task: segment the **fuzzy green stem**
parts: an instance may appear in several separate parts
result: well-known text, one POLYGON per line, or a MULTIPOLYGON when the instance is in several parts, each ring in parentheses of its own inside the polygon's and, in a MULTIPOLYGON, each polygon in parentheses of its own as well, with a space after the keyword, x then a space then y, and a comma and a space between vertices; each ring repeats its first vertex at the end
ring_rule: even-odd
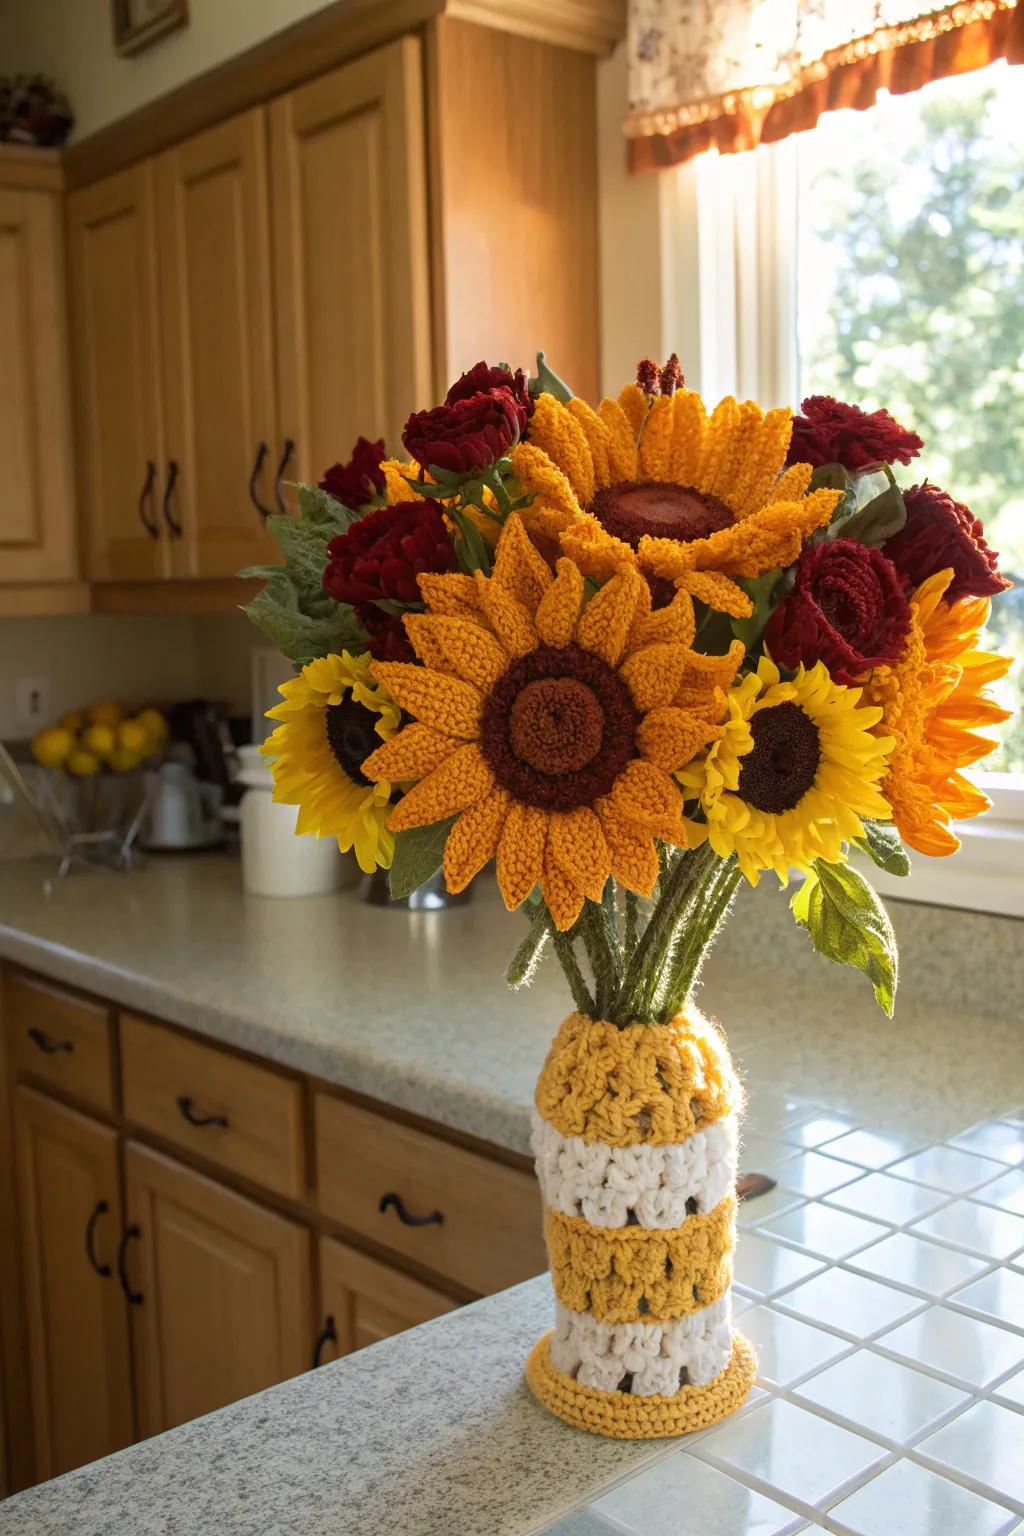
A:
POLYGON ((688 920, 681 950, 677 955, 668 986, 661 1001, 659 1016, 663 1022, 673 1017, 686 1005, 709 951, 718 935, 742 877, 735 860, 731 859, 713 872, 704 891, 703 904, 694 903, 688 920))
POLYGON ((590 993, 573 949, 573 935, 559 931, 549 917, 550 930, 556 955, 566 977, 577 1011, 592 1017, 595 1013, 595 1001, 590 993))
POLYGON ((659 898, 653 914, 628 964, 615 1010, 615 1022, 622 1026, 634 1021, 651 1019, 654 998, 662 978, 662 971, 676 943, 693 895, 718 860, 714 852, 706 845, 677 859, 670 873, 662 878, 659 898))
POLYGON ((595 981, 595 1005, 599 1016, 604 1017, 611 1008, 619 989, 620 973, 618 964, 610 943, 601 907, 587 899, 580 917, 576 926, 582 938, 595 981))
POLYGON ((635 891, 625 890, 624 944, 625 957, 627 961, 632 955, 637 945, 639 933, 639 899, 635 891))

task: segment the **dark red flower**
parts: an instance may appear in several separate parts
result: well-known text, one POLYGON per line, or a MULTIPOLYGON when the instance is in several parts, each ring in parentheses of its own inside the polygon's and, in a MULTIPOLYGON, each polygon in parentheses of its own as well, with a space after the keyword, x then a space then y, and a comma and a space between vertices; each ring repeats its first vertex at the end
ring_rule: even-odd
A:
POLYGON ((491 366, 482 360, 456 380, 449 389, 444 404, 449 405, 477 394, 501 388, 509 389, 517 403, 525 411, 527 419, 533 414, 534 402, 529 393, 528 381, 523 369, 516 369, 514 373, 501 366, 491 366))
POLYGON ((369 637, 369 651, 375 660, 413 662, 417 659, 407 636, 401 615, 388 613, 372 604, 357 610, 358 617, 369 637))
POLYGON ((360 609, 382 598, 409 605, 422 601, 416 578, 420 572, 446 572, 454 568, 454 553, 441 512, 429 501, 412 500, 376 509, 355 523, 344 533, 332 539, 328 546, 328 561, 323 580, 324 590, 336 600, 360 609))
POLYGON ((903 493, 908 516, 904 528, 885 542, 885 552, 910 590, 937 572, 951 567, 956 574, 945 596, 951 602, 966 597, 992 597, 1013 585, 998 572, 998 554, 987 545, 981 521, 965 505, 957 502, 938 486, 925 483, 903 493))
POLYGON ((891 561, 880 551, 853 540, 836 539, 805 548, 796 567, 794 588, 770 619, 764 639, 774 661, 789 668, 823 661, 835 681, 849 685, 871 668, 897 659, 910 628, 911 614, 901 580, 891 561))
POLYGON ((640 389, 648 396, 673 395, 677 389, 683 388, 685 383, 684 377, 677 354, 673 352, 662 367, 646 357, 637 364, 636 381, 640 389))
POLYGON ((839 463, 852 473, 860 473, 896 462, 907 464, 923 448, 923 441, 918 435, 903 428, 884 408, 868 413, 856 406, 827 396, 810 396, 802 402, 802 415, 795 415, 787 463, 809 463, 816 467, 831 463, 839 463))
POLYGON ((371 442, 360 435, 354 447, 349 461, 344 464, 339 462, 328 469, 318 487, 351 510, 356 511, 382 493, 385 487, 385 478, 379 464, 385 456, 385 444, 383 440, 371 442))
POLYGON ((410 416, 403 431, 403 443, 424 470, 436 467, 454 474, 469 475, 483 469, 505 454, 519 438, 526 424, 527 412, 510 387, 503 386, 476 393, 410 416))

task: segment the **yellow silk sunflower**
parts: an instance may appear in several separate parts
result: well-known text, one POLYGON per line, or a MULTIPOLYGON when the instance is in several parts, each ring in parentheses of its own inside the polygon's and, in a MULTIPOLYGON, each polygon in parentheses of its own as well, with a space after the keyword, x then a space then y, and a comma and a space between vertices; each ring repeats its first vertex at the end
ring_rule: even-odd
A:
POLYGON ((650 589, 634 566, 624 566, 588 602, 583 573, 569 558, 559 558, 555 575, 530 541, 518 516, 510 516, 501 533, 492 576, 424 575, 419 581, 428 612, 405 617, 406 632, 423 665, 377 662, 372 672, 413 720, 362 765, 370 779, 416 781, 390 815, 393 833, 457 816, 445 847, 444 873, 450 891, 462 890, 493 856, 497 860, 497 880, 509 910, 517 906, 539 885, 556 925, 566 931, 579 916, 585 898, 599 900, 610 875, 632 890, 649 896, 659 873, 654 838, 686 845, 682 794, 672 775, 718 735, 726 693, 744 653, 738 642, 724 657, 695 654, 693 602, 683 591, 666 607, 652 612, 650 589))
POLYGON ((863 835, 862 817, 889 819, 890 809, 878 788, 894 738, 873 733, 882 717, 881 709, 861 702, 863 690, 835 684, 822 662, 807 670, 801 667, 792 681, 782 681, 778 668, 765 656, 754 673, 747 674, 732 687, 728 701, 729 717, 722 734, 703 757, 677 775, 690 794, 696 795, 706 818, 710 846, 723 858, 735 852, 743 874, 755 886, 762 870, 774 869, 785 886, 790 868, 808 871, 814 859, 839 862, 843 844, 863 835))
POLYGON ((764 412, 756 403, 724 398, 709 417, 699 394, 685 389, 651 400, 633 384, 615 400, 605 399, 596 412, 579 399, 563 404, 547 393, 538 396, 527 439, 513 450, 512 461, 523 491, 534 499, 523 515, 533 537, 554 541, 588 574, 603 577, 623 563, 638 563, 651 576, 673 582, 716 609, 741 618, 751 613, 751 600, 733 578, 753 577, 796 560, 807 537, 829 519, 841 492, 824 489, 808 491, 812 467, 801 463, 783 470, 792 430, 792 412, 787 408, 764 412))
POLYGON ((906 844, 925 855, 944 856, 957 852, 961 843, 948 823, 975 817, 990 809, 990 799, 959 771, 986 756, 996 744, 993 739, 976 732, 1009 718, 1009 712, 985 695, 986 687, 1006 674, 1012 659, 977 649, 977 640, 989 617, 990 603, 987 598, 966 598, 949 604, 944 598, 955 574, 950 568, 931 577, 918 588, 911 600, 912 625, 908 642, 897 664, 879 668, 871 675, 867 692, 883 708, 882 728, 896 738, 882 790, 892 807, 892 818, 906 844))
POLYGON ((399 723, 399 710, 370 673, 370 657, 342 653, 310 661, 298 676, 279 686, 283 701, 268 712, 268 718, 281 721, 261 749, 272 761, 275 801, 300 807, 295 832, 336 837, 342 853, 353 850, 364 873, 392 865, 394 838, 387 826, 391 784, 370 780, 362 770, 363 761, 381 742, 393 737, 399 723))

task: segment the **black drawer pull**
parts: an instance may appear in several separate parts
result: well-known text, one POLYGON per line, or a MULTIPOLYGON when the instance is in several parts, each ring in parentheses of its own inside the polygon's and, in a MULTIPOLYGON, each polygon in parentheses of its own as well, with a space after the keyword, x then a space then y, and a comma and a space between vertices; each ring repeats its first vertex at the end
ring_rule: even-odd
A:
POLYGON ((378 1209, 380 1213, 385 1213, 389 1207, 394 1207, 401 1222, 406 1225, 413 1226, 424 1226, 430 1224, 442 1224, 444 1219, 443 1214, 436 1210, 425 1216, 413 1216, 407 1210, 400 1196, 392 1191, 381 1196, 378 1209))
POLYGON ((272 509, 263 505, 258 495, 258 483, 262 467, 269 450, 266 442, 260 441, 255 461, 249 481, 249 496, 254 506, 264 519, 272 514, 272 509))
POLYGON ((327 1315, 324 1326, 317 1338, 314 1345, 312 1369, 316 1369, 323 1363, 322 1356, 324 1347, 329 1343, 337 1343, 337 1332, 333 1315, 327 1315))
POLYGON ((134 1224, 127 1227, 123 1234, 118 1248, 117 1259, 117 1268, 119 1280, 127 1301, 132 1305, 141 1305, 144 1299, 143 1294, 132 1289, 126 1270, 126 1255, 129 1242, 133 1239, 138 1239, 141 1235, 141 1229, 134 1224))
POLYGON ((70 1041, 63 1041, 53 1040, 37 1027, 29 1027, 26 1032, 28 1036, 41 1051, 48 1054, 63 1052, 71 1052, 74 1044, 70 1041))
POLYGON ((172 507, 174 493, 179 471, 179 466, 176 460, 170 460, 168 466, 168 473, 162 505, 163 519, 170 533, 173 538, 180 538, 183 533, 183 527, 173 514, 172 507))
POLYGON ((95 1253, 94 1243, 96 1223, 100 1217, 108 1212, 110 1206, 106 1200, 101 1199, 97 1203, 88 1219, 85 1231, 85 1247, 87 1259, 97 1275, 104 1278, 111 1277, 111 1268, 109 1264, 99 1262, 95 1253))
POLYGON ((188 1096, 179 1096, 176 1101, 179 1110, 183 1118, 193 1126, 201 1127, 212 1126, 224 1128, 228 1127, 228 1120, 223 1114, 201 1115, 196 1113, 193 1107, 193 1100, 188 1096))
POLYGON ((275 479, 275 497, 277 504, 278 510, 282 515, 288 511, 283 497, 282 484, 284 474, 289 464, 296 445, 292 439, 286 438, 283 445, 282 455, 277 468, 275 479))
POLYGON ((146 478, 139 497, 138 506, 138 516, 148 535, 154 540, 159 537, 159 529, 152 517, 152 511, 153 491, 157 473, 156 464, 152 461, 148 461, 146 478))

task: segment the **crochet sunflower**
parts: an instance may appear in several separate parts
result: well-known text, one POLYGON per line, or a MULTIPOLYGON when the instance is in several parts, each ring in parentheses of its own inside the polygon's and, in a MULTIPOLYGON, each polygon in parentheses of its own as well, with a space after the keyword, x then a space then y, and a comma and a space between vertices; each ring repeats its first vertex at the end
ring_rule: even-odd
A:
POLYGON ((369 657, 342 653, 312 660, 297 676, 278 687, 284 701, 268 711, 268 718, 281 721, 261 749, 272 762, 275 801, 299 807, 295 833, 336 836, 342 853, 354 850, 360 868, 367 873, 391 866, 395 838, 387 826, 391 786, 387 781, 371 781, 362 770, 362 761, 380 742, 393 736, 399 725, 399 710, 371 675, 369 657))
POLYGON ((596 412, 578 398, 563 404, 548 393, 538 396, 527 439, 511 452, 516 476, 533 503, 523 512, 532 535, 556 542, 588 574, 603 577, 624 563, 638 564, 653 576, 673 583, 714 608, 742 619, 752 612, 751 599, 734 578, 753 577, 796 560, 807 537, 828 520, 842 493, 827 489, 808 491, 813 467, 802 463, 783 469, 793 426, 789 408, 764 411, 756 403, 724 398, 709 416, 699 394, 685 389, 651 399, 636 385, 629 385, 616 400, 604 399, 596 412))
POLYGON ((755 886, 763 870, 774 869, 785 886, 791 868, 806 871, 817 858, 834 864, 844 858, 843 845, 865 835, 861 817, 889 820, 890 808, 879 788, 894 737, 874 733, 882 718, 882 709, 862 702, 863 690, 834 683, 822 662, 806 671, 801 665, 792 681, 784 681, 771 659, 762 657, 756 672, 747 674, 732 687, 728 700, 728 719, 721 734, 703 756, 678 774, 689 795, 697 795, 707 823, 707 835, 713 850, 724 859, 735 852, 742 874, 755 886))
POLYGON ((405 616, 407 634, 423 665, 377 662, 371 670, 412 721, 361 765, 373 781, 415 780, 389 818, 392 833, 456 817, 446 842, 443 868, 448 889, 459 892, 495 856, 499 886, 509 910, 517 906, 539 885, 556 926, 564 932, 576 922, 586 897, 599 900, 610 875, 630 890, 649 896, 660 873, 654 839, 687 845, 682 793, 672 775, 718 735, 727 690, 743 657, 742 644, 719 656, 695 654, 693 603, 684 591, 666 607, 652 611, 650 588, 634 565, 625 565, 588 601, 583 573, 571 559, 560 558, 554 575, 513 514, 503 528, 491 577, 454 574, 420 576, 427 613, 405 616))

